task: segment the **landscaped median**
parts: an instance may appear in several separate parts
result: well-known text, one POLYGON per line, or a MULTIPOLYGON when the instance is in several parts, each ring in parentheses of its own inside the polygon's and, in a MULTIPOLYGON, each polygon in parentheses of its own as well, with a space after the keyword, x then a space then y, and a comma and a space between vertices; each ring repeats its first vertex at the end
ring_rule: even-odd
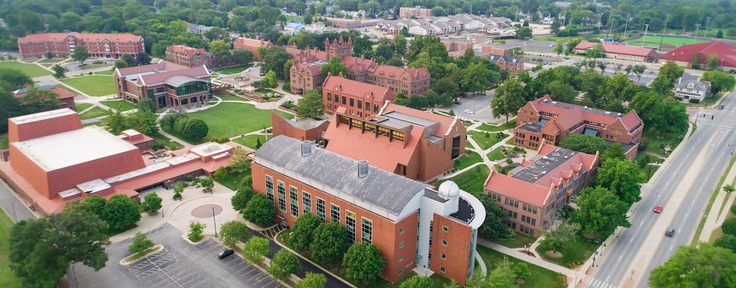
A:
POLYGON ((119 262, 120 265, 127 266, 135 263, 143 259, 144 256, 157 252, 158 252, 164 249, 164 245, 156 245, 143 251, 132 255, 122 259, 119 262))

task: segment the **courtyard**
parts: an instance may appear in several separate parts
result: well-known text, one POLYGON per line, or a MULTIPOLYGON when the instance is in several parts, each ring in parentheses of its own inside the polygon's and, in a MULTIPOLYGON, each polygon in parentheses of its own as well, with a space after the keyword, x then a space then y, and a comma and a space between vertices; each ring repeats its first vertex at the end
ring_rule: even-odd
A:
POLYGON ((109 76, 83 76, 71 78, 63 79, 60 81, 75 89, 80 91, 90 96, 105 96, 109 95, 116 94, 116 89, 115 85, 114 78, 109 76))

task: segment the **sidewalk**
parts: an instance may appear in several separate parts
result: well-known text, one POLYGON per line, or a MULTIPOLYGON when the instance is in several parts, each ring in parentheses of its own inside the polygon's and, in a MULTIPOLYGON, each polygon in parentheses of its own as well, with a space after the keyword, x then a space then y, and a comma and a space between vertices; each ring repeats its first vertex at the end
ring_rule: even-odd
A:
MULTIPOLYGON (((709 242, 713 231, 721 226, 729 212, 730 207, 733 205, 734 199, 736 199, 736 193, 728 193, 723 190, 723 187, 718 187, 719 191, 708 215, 707 216, 705 224, 698 240, 699 241, 709 242)), ((736 176, 736 169, 731 168, 724 181, 723 186, 732 184, 736 176)))

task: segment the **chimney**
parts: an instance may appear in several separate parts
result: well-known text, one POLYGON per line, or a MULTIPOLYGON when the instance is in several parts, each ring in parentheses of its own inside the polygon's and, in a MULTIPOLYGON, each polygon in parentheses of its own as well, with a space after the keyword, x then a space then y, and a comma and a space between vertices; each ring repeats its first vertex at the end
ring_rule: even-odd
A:
POLYGON ((301 156, 304 157, 311 155, 311 141, 307 140, 305 140, 301 142, 301 156))
POLYGON ((367 160, 361 160, 359 161, 358 162, 358 177, 360 178, 364 178, 368 176, 369 172, 369 164, 367 160))

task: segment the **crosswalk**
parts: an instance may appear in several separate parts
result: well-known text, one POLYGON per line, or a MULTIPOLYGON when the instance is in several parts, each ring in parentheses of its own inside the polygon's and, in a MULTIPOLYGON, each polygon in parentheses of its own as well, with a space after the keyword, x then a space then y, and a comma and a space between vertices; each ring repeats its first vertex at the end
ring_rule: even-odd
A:
POLYGON ((697 125, 701 125, 712 126, 720 128, 726 130, 735 130, 736 128, 736 127, 732 125, 720 124, 713 122, 707 122, 704 121, 697 123, 697 125))
POLYGON ((586 282, 586 283, 585 287, 604 288, 617 288, 617 286, 610 284, 607 283, 601 280, 596 279, 591 277, 586 282))

